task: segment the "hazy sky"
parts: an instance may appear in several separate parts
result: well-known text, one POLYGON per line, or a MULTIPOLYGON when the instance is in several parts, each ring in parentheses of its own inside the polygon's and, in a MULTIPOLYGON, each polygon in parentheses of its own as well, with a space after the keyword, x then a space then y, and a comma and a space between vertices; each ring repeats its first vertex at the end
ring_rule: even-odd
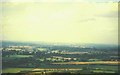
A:
MULTIPOLYGON (((6 2, 2 3, 2 11, 3 15, 2 26, 3 40, 16 41, 35 41, 52 42, 71 43, 94 43, 113 44, 117 44, 118 34, 118 23, 117 19, 118 7, 118 3, 114 3, 110 1, 108 2, 101 2, 103 3, 95 2, 91 2, 93 3, 87 2, 62 2, 55 2, 52 0, 52 2, 48 2, 47 1, 45 2, 6 2)), ((17 1, 15 0, 10 0, 13 1, 17 1)), ((116 0, 111 0, 114 1, 118 1, 116 0)), ((85 1, 89 1, 91 0, 87 0, 85 1)), ((97 1, 99 0, 95 0, 93 1, 97 1)), ((32 1, 34 0, 29 0, 32 1)), ((84 0, 79 0, 82 1, 84 0)), ((107 1, 109 0, 104 0, 107 1)))

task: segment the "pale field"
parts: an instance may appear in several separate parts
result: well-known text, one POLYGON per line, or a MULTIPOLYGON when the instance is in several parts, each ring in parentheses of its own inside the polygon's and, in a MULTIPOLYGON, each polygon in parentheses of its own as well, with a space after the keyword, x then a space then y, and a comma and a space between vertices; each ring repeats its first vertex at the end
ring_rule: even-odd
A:
POLYGON ((120 62, 116 61, 97 61, 95 62, 65 62, 53 63, 51 64, 78 64, 82 65, 83 63, 83 65, 88 64, 104 64, 108 65, 106 64, 111 65, 115 65, 120 64, 120 62))

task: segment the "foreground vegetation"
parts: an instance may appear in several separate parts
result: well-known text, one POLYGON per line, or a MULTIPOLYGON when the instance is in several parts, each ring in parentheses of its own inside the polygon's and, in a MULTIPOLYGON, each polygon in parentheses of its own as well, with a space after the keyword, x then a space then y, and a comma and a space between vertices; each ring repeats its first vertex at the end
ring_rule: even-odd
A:
POLYGON ((4 73, 1 75, 120 75, 117 73, 112 74, 110 73, 99 73, 91 74, 87 74, 75 73, 57 73, 53 72, 55 73, 44 73, 46 74, 42 73, 4 73))

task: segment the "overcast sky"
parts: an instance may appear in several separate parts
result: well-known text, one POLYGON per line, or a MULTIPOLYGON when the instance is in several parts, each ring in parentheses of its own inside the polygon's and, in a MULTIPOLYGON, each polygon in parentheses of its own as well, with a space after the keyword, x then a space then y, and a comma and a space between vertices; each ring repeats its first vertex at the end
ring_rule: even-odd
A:
MULTIPOLYGON (((52 42, 71 43, 94 43, 113 44, 117 44, 118 34, 118 27, 117 14, 118 10, 117 9, 118 3, 109 2, 105 3, 99 3, 95 2, 91 3, 87 2, 56 2, 52 1, 54 2, 30 2, 32 3, 27 2, 19 3, 21 2, 16 2, 12 3, 8 2, 2 3, 3 20, 2 23, 3 36, 3 40, 16 41, 35 41, 52 42)), ((13 1, 18 1, 16 0, 10 0, 13 1)), ((116 0, 111 0, 114 1, 118 1, 116 0)), ((89 1, 91 0, 87 0, 85 1, 89 1)), ((99 0, 95 0, 93 1, 97 1, 99 0)), ((103 1, 107 1, 109 0, 105 0, 103 1)))
POLYGON ((120 0, 0 0, 3 2, 119 2, 120 0))

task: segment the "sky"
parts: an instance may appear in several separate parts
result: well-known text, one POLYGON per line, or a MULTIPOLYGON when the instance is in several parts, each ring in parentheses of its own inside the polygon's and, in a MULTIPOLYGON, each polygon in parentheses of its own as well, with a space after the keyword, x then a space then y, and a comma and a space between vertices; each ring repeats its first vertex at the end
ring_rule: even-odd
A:
POLYGON ((2 3, 2 32, 1 30, 2 36, 2 40, 13 41, 34 41, 38 42, 42 41, 42 42, 71 43, 91 43, 110 44, 118 44, 118 13, 118 5, 117 0, 101 0, 101 2, 98 1, 100 0, 94 0, 94 2, 88 2, 91 0, 83 0, 77 1, 79 0, 71 1, 73 0, 67 1, 62 1, 58 0, 58 1, 51 0, 51 2, 47 0, 42 0, 38 2, 35 2, 35 0, 26 0, 26 2, 22 2, 19 0, 9 0, 7 1, 2 3))

